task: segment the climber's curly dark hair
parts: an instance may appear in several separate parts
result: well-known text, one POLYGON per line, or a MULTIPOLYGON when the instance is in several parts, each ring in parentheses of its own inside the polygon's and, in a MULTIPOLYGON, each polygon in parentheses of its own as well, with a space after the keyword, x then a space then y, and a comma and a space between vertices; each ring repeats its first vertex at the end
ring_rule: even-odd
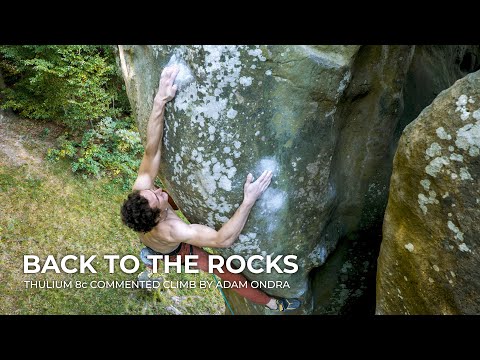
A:
POLYGON ((124 202, 121 209, 122 222, 129 227, 138 232, 148 232, 154 228, 159 222, 160 209, 152 209, 149 204, 148 200, 144 197, 140 195, 139 191, 134 191, 128 195, 128 197, 124 202))

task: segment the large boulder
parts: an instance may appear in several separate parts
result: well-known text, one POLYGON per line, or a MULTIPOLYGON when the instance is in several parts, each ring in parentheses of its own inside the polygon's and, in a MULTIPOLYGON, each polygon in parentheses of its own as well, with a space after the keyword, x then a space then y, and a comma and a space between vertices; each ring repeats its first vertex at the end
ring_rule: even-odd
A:
MULTIPOLYGON (((316 296, 321 309, 319 313, 339 312, 327 304, 335 302, 340 308, 348 297, 360 295, 361 289, 348 289, 335 274, 339 272, 338 266, 327 267, 330 275, 310 278, 311 269, 323 266, 343 236, 381 224, 387 200, 392 159, 401 128, 418 114, 414 111, 404 117, 405 88, 419 72, 410 72, 412 63, 432 69, 424 82, 435 82, 439 91, 450 85, 444 73, 455 61, 442 50, 418 54, 415 46, 119 46, 119 57, 129 97, 143 139, 161 69, 169 63, 175 62, 181 65, 180 89, 174 101, 167 105, 161 172, 161 179, 179 206, 190 221, 204 224, 218 229, 233 213, 242 200, 244 180, 249 171, 258 177, 264 169, 274 170, 273 182, 254 208, 239 239, 230 249, 219 249, 223 256, 238 254, 246 258, 254 254, 273 255, 296 254, 300 271, 294 274, 252 274, 246 270, 245 275, 252 280, 287 280, 290 288, 266 289, 273 296, 301 297, 305 304, 299 312, 310 313, 313 308, 311 285, 317 288, 316 296), (335 289, 341 287, 342 300, 335 299, 335 289), (422 59, 433 60, 431 66, 426 66, 422 59)), ((265 309, 247 302, 227 290, 227 296, 237 313, 263 313, 265 309)), ((341 268, 355 268, 348 259, 337 257, 341 268)), ((468 47, 452 47, 447 50, 461 57, 468 47)), ((375 251, 369 251, 371 268, 375 251)), ((461 75, 461 71, 455 71, 453 77, 461 75)))
POLYGON ((335 120, 340 129, 331 172, 334 181, 341 190, 337 192, 338 205, 332 219, 338 219, 340 233, 344 234, 333 254, 327 260, 326 264, 311 272, 313 295, 315 299, 315 313, 323 314, 368 313, 373 314, 375 310, 375 290, 377 258, 382 236, 382 224, 388 197, 389 184, 395 151, 404 127, 415 119, 424 108, 430 104, 440 92, 449 87, 457 80, 480 67, 480 46, 449 45, 415 46, 411 58, 395 52, 396 47, 386 46, 362 46, 357 53, 351 68, 352 78, 340 101, 343 110, 335 120), (396 68, 410 65, 406 74, 396 68), (389 54, 398 55, 397 59, 391 58, 389 54))
POLYGON ((425 108, 414 122, 410 123, 404 130, 395 156, 388 203, 383 226, 383 238, 378 264, 376 314, 479 314, 480 307, 480 206, 480 70, 459 80, 452 86, 439 94, 432 104, 425 108))

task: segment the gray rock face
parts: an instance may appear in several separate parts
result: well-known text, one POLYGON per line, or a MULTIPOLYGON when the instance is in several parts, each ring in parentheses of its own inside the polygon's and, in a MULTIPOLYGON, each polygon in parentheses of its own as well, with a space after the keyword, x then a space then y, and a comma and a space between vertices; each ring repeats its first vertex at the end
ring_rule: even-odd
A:
POLYGON ((271 289, 270 294, 301 298, 308 290, 307 274, 311 268, 322 264, 335 245, 336 238, 329 239, 321 234, 329 219, 337 190, 329 178, 336 137, 332 134, 338 102, 350 79, 349 65, 358 47, 334 47, 330 50, 299 46, 239 46, 137 47, 121 47, 128 93, 136 113, 141 133, 144 133, 161 69, 174 56, 185 61, 195 79, 183 87, 166 111, 163 159, 161 167, 162 181, 189 220, 218 228, 231 217, 243 198, 243 184, 249 171, 257 178, 266 169, 274 170, 274 178, 270 186, 254 207, 242 234, 232 248, 219 251, 224 255, 239 254, 245 257, 255 254, 268 255, 297 254, 300 270, 294 274, 246 274, 250 279, 265 280, 288 280, 291 289, 271 289))
MULTIPOLYGON (((251 280, 287 280, 290 288, 266 289, 273 296, 300 297, 306 305, 299 312, 310 313, 314 309, 309 285, 324 287, 323 283, 309 280, 310 270, 324 264, 343 236, 381 223, 386 203, 393 154, 399 134, 405 125, 414 118, 415 108, 406 116, 405 101, 415 103, 404 91, 420 71, 410 71, 412 62, 419 69, 434 56, 408 46, 119 46, 119 57, 129 96, 143 138, 161 70, 167 63, 180 62, 182 66, 180 89, 174 101, 167 105, 161 179, 189 221, 205 224, 218 229, 233 213, 242 200, 244 180, 249 171, 257 178, 265 168, 275 171, 272 184, 255 206, 240 237, 230 249, 219 249, 221 255, 239 254, 246 258, 254 254, 267 255, 298 255, 299 272, 292 274, 244 274, 251 280)), ((237 313, 264 313, 264 308, 248 303, 227 290, 227 295, 237 313)), ((324 305, 332 300, 330 295, 322 294, 324 305)), ((427 75, 425 82, 432 81, 427 75)))
POLYGON ((383 227, 384 235, 379 258, 377 288, 377 314, 478 314, 480 310, 480 226, 478 222, 480 216, 480 75, 479 70, 456 82, 453 86, 443 92, 419 115, 417 119, 406 127, 400 140, 394 162, 390 194, 383 227))
POLYGON ((478 46, 450 46, 416 46, 411 49, 413 56, 408 58, 395 47, 362 46, 356 55, 352 67, 352 80, 346 90, 340 103, 343 110, 335 122, 339 126, 338 139, 332 172, 343 190, 337 192, 339 205, 333 218, 337 217, 342 236, 334 255, 328 258, 326 264, 311 273, 315 302, 314 314, 341 314, 360 311, 373 314, 375 310, 375 284, 377 257, 381 240, 384 211, 387 204, 389 184, 392 168, 392 161, 402 130, 442 91, 479 66, 480 52, 478 46), (401 70, 408 66, 406 74, 401 70))

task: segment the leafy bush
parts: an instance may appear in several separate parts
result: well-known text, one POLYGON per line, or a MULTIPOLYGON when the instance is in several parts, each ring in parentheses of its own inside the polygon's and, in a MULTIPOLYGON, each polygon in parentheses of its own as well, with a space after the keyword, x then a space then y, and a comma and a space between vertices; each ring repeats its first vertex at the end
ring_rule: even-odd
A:
POLYGON ((92 129, 85 132, 80 142, 71 139, 71 135, 67 133, 58 138, 59 144, 58 148, 48 150, 48 158, 53 161, 65 158, 72 160, 72 171, 81 173, 85 177, 92 175, 98 178, 107 176, 122 184, 124 189, 130 188, 137 174, 143 152, 143 146, 138 132, 134 123, 130 119, 114 121, 111 117, 107 117, 102 120, 92 129))
POLYGON ((5 108, 11 108, 25 117, 33 119, 48 119, 59 120, 69 127, 71 131, 84 129, 90 121, 100 119, 106 116, 117 117, 123 112, 129 112, 129 106, 123 82, 115 63, 114 48, 110 46, 62 45, 38 45, 14 46, 0 45, 0 77, 2 73, 7 88, 2 91, 0 107, 5 108))

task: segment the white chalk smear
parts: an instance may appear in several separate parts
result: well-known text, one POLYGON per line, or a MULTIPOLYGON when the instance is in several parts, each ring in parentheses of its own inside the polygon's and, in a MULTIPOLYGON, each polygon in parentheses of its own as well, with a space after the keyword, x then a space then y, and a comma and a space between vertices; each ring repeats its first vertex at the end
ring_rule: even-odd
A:
POLYGON ((177 86, 178 90, 180 90, 187 85, 195 80, 193 76, 192 72, 185 61, 177 54, 173 54, 166 66, 175 65, 179 67, 179 71, 176 77, 174 82, 177 86))

